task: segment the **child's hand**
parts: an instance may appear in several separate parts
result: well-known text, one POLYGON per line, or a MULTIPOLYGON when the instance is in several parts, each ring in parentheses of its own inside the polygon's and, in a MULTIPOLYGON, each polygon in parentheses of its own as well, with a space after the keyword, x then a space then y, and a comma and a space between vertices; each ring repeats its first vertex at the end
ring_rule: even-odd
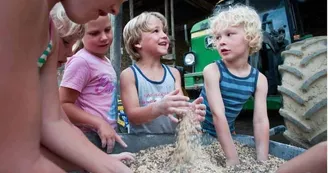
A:
POLYGON ((127 152, 123 152, 119 154, 111 154, 111 157, 112 155, 115 159, 116 158, 121 161, 125 160, 126 161, 134 161, 135 159, 135 155, 133 153, 127 152))
POLYGON ((178 119, 173 116, 173 114, 181 115, 186 113, 188 111, 184 108, 186 107, 190 107, 193 105, 192 104, 188 102, 189 98, 185 96, 181 95, 179 95, 179 90, 177 89, 172 92, 168 94, 161 100, 154 103, 153 102, 152 114, 155 115, 165 115, 169 116, 170 119, 175 122, 178 122, 178 119))
POLYGON ((103 121, 99 127, 97 132, 101 140, 102 146, 104 149, 107 145, 107 153, 111 153, 115 145, 115 141, 116 141, 122 145, 123 147, 127 147, 127 145, 115 131, 107 122, 103 121))
POLYGON ((195 110, 196 118, 196 120, 201 122, 204 121, 206 112, 206 108, 205 104, 202 104, 203 101, 203 97, 199 97, 191 103, 194 105, 192 105, 194 110, 195 110))

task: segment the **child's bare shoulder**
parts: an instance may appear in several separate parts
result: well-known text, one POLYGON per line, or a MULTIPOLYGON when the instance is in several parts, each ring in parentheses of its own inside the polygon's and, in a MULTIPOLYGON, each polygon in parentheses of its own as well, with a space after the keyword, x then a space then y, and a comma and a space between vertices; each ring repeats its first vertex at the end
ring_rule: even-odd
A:
POLYGON ((266 76, 260 72, 259 71, 256 87, 257 89, 255 90, 260 91, 258 90, 262 91, 267 92, 268 86, 268 84, 266 76))
POLYGON ((179 73, 179 70, 177 68, 169 66, 167 66, 172 73, 179 73))
POLYGON ((123 78, 133 79, 134 81, 134 73, 132 69, 130 68, 132 67, 129 67, 125 69, 121 72, 120 76, 121 80, 123 78))
POLYGON ((218 71, 218 67, 216 63, 214 62, 212 63, 211 63, 206 66, 205 67, 203 71, 203 73, 210 73, 217 72, 218 71))

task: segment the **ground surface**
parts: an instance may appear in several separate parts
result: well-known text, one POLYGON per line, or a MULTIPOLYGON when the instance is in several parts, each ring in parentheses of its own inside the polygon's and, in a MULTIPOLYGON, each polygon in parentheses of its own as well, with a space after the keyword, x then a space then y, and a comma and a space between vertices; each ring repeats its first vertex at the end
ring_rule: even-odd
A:
MULTIPOLYGON (((238 134, 253 135, 253 126, 252 122, 253 118, 253 111, 243 111, 239 116, 236 121, 236 125, 235 123, 236 129, 236 133, 238 134)), ((278 110, 276 111, 269 111, 268 114, 270 124, 270 128, 272 128, 279 125, 284 125, 284 121, 282 117, 279 115, 278 110)), ((288 140, 281 134, 277 135, 275 135, 270 137, 270 140, 276 141, 281 143, 290 144, 288 140)))

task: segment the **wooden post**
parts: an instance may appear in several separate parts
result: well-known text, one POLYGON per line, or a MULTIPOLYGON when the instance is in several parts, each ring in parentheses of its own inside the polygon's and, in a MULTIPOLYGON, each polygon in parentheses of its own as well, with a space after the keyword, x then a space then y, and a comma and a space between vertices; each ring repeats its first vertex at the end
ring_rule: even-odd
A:
POLYGON ((172 53, 172 57, 174 61, 176 60, 176 56, 175 43, 175 33, 174 18, 174 0, 170 0, 171 16, 171 37, 172 53))
MULTIPOLYGON (((122 57, 121 49, 121 45, 122 27, 122 21, 123 17, 122 12, 122 5, 118 14, 119 15, 113 16, 115 15, 111 15, 111 20, 113 36, 113 40, 112 44, 110 48, 109 56, 111 60, 111 62, 116 73, 117 77, 118 85, 119 83, 119 78, 121 70, 121 55, 122 57)), ((118 92, 116 93, 119 93, 119 85, 118 88, 118 92)))
POLYGON ((129 7, 130 21, 134 16, 134 5, 133 0, 129 0, 129 7))
POLYGON ((167 19, 168 25, 168 29, 169 27, 169 4, 168 0, 165 0, 164 4, 165 12, 165 18, 167 19))

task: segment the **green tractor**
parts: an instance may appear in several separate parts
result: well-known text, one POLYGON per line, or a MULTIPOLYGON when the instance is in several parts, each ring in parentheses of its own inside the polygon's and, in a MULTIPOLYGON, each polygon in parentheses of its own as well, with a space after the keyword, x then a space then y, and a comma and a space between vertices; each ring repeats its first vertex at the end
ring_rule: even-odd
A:
MULTIPOLYGON (((279 110, 280 115, 284 117, 285 123, 287 129, 283 134, 292 144, 307 148, 327 139, 327 63, 327 37, 318 35, 326 35, 327 26, 326 10, 327 2, 313 2, 302 0, 272 0, 268 1, 250 0, 225 0, 218 4, 214 10, 237 3, 241 3, 254 7, 260 15, 262 21, 263 39, 263 45, 261 51, 255 55, 249 57, 249 63, 258 69, 267 77, 269 86, 267 100, 268 110, 279 110), (309 11, 311 5, 315 5, 317 11, 313 13, 309 11), (315 21, 321 19, 322 24, 315 21)), ((213 40, 209 33, 209 25, 208 18, 193 25, 191 32, 190 51, 184 54, 184 59, 185 69, 190 69, 185 71, 183 80, 185 89, 190 97, 197 98, 204 83, 202 72, 205 66, 221 58, 213 45, 213 40)), ((252 97, 244 106, 244 110, 252 110, 254 106, 254 100, 252 97)))

